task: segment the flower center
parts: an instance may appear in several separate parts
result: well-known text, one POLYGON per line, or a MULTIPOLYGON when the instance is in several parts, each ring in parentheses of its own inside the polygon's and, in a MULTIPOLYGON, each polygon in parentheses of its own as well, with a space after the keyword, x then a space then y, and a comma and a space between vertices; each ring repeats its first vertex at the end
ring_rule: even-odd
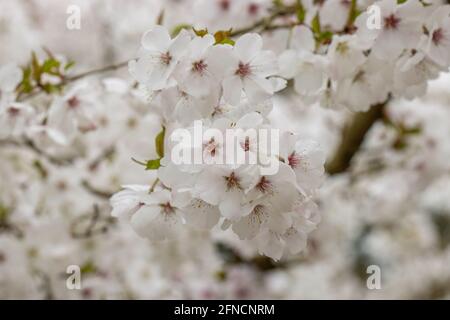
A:
POLYGON ((240 181, 239 177, 236 176, 234 172, 233 172, 229 175, 231 176, 226 177, 226 176, 224 177, 226 181, 227 185, 227 189, 230 190, 236 188, 241 190, 240 181))
POLYGON ((192 66, 192 70, 201 74, 206 70, 207 66, 207 65, 203 60, 199 60, 201 61, 194 62, 192 66))
POLYGON ((294 152, 292 152, 291 155, 288 156, 288 164, 294 169, 298 167, 300 163, 300 157, 294 152))
POLYGON ((11 105, 8 109, 8 113, 10 116, 11 117, 15 117, 19 115, 20 113, 20 109, 16 107, 12 106, 11 105))
POLYGON ((257 190, 258 190, 262 193, 267 193, 271 191, 272 191, 272 185, 270 181, 264 176, 260 178, 260 180, 256 186, 257 190))
POLYGON ((387 17, 384 18, 384 25, 385 29, 397 29, 399 23, 401 19, 397 17, 393 14, 392 14, 387 17))
POLYGON ((228 0, 221 0, 220 2, 219 0, 219 5, 220 9, 222 9, 224 11, 228 11, 230 7, 230 1, 228 0))
POLYGON ((77 108, 80 104, 80 100, 75 96, 71 97, 67 102, 69 107, 73 109, 77 108))
POLYGON ((261 224, 267 216, 266 210, 264 205, 259 204, 255 206, 251 213, 251 218, 258 221, 259 224, 261 224))
POLYGON ((215 157, 217 150, 218 144, 216 143, 214 138, 211 138, 209 142, 205 144, 204 143, 205 152, 207 152, 211 157, 215 157))
POLYGON ((257 15, 259 10, 259 5, 255 3, 251 3, 248 7, 248 13, 251 15, 257 15))
POLYGON ((174 207, 171 206, 169 202, 162 204, 160 204, 161 210, 162 208, 162 213, 167 214, 171 214, 175 212, 175 211, 174 207))
POLYGON ((248 137, 247 136, 242 144, 241 142, 241 145, 242 149, 246 152, 250 150, 250 138, 248 137))
POLYGON ((172 59, 172 57, 169 52, 167 52, 162 54, 161 53, 160 59, 163 64, 168 65, 169 65, 172 59))
POLYGON ((251 74, 251 68, 249 64, 245 64, 241 62, 239 62, 238 68, 235 73, 237 75, 243 78, 251 74))
POLYGON ((444 37, 443 31, 440 27, 439 29, 435 30, 432 35, 432 40, 433 42, 436 46, 440 44, 444 37))

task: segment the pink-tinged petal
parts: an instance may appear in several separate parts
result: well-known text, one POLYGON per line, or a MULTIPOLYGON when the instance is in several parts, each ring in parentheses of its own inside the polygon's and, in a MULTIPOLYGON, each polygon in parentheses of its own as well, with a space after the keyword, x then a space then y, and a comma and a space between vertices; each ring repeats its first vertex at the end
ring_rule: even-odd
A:
POLYGON ((274 52, 265 50, 261 52, 253 59, 251 63, 251 67, 252 73, 257 75, 263 78, 274 75, 279 72, 277 57, 274 52))
POLYGON ((141 45, 146 49, 152 51, 162 52, 166 52, 170 46, 171 40, 170 36, 166 28, 161 26, 157 25, 150 30, 145 33, 144 34, 141 40, 141 45))
POLYGON ((224 79, 223 84, 223 96, 226 102, 230 103, 232 105, 237 106, 239 103, 241 99, 242 91, 243 83, 242 85, 242 81, 239 76, 233 75, 224 79))
POLYGON ((223 199, 219 205, 219 209, 222 216, 228 219, 233 221, 238 219, 242 217, 242 206, 241 208, 242 193, 238 190, 229 190, 223 195, 223 199))
POLYGON ((203 57, 209 47, 210 47, 215 43, 215 39, 212 35, 208 34, 203 37, 194 37, 190 43, 189 48, 189 54, 192 60, 194 60, 194 61, 203 57))
POLYGON ((182 209, 186 222, 190 225, 200 229, 204 229, 208 230, 215 226, 219 221, 220 217, 220 213, 217 207, 209 204, 199 199, 194 199, 187 206, 182 209))
POLYGON ((301 25, 293 28, 292 33, 290 47, 297 50, 305 50, 311 52, 315 51, 315 40, 312 31, 308 28, 305 26, 301 25))
POLYGON ((173 239, 179 234, 182 223, 181 219, 175 212, 169 213, 165 213, 160 206, 153 205, 151 206, 145 206, 138 210, 133 216, 131 220, 131 224, 136 233, 142 237, 148 238, 152 241, 161 241, 167 239, 173 239))
POLYGON ((284 245, 283 240, 279 236, 268 230, 264 231, 266 232, 260 234, 257 238, 258 251, 263 254, 277 261, 282 257, 283 253, 284 245))
POLYGON ((217 79, 221 80, 224 76, 229 75, 234 73, 237 67, 239 62, 232 49, 231 45, 214 45, 208 49, 205 55, 206 60, 208 65, 208 71, 217 79))
POLYGON ((214 205, 218 205, 223 196, 226 191, 226 186, 224 178, 219 172, 212 169, 207 169, 202 171, 198 177, 194 186, 194 196, 203 200, 208 203, 214 205))
POLYGON ((261 227, 268 222, 269 216, 268 208, 263 205, 258 205, 253 208, 251 213, 237 221, 233 223, 232 228, 233 232, 237 234, 241 240, 248 239, 253 239, 258 233, 261 227))
POLYGON ((249 33, 251 34, 246 34, 242 36, 237 40, 235 44, 234 51, 238 57, 241 62, 245 63, 249 63, 252 59, 256 57, 261 50, 263 45, 263 42, 261 36, 255 33, 249 33))
POLYGON ((295 77, 295 76, 298 72, 299 58, 297 52, 294 50, 286 50, 279 56, 278 63, 280 69, 279 74, 284 77, 288 79, 291 79, 295 77))
POLYGON ((295 76, 294 87, 296 91, 300 94, 307 95, 314 95, 319 93, 325 89, 326 81, 326 76, 321 68, 313 64, 309 63, 305 63, 302 67, 300 73, 295 76))
POLYGON ((244 90, 248 99, 252 103, 259 103, 264 101, 270 98, 273 93, 273 89, 272 84, 269 80, 257 77, 253 77, 251 78, 247 78, 243 80, 244 86, 244 90))
POLYGON ((202 74, 197 72, 189 71, 189 72, 185 79, 183 79, 182 86, 183 90, 189 94, 195 97, 203 97, 209 94, 211 89, 211 85, 214 83, 214 79, 211 78, 206 72, 202 74))
POLYGON ((307 237, 305 233, 301 232, 298 232, 295 228, 291 228, 286 231, 286 232, 283 236, 283 237, 286 242, 286 246, 290 253, 293 254, 297 254, 306 248, 307 241, 307 237))
POLYGON ((174 38, 168 50, 170 53, 173 59, 178 60, 186 51, 191 40, 191 38, 188 32, 184 30, 183 30, 176 36, 178 37, 174 38))

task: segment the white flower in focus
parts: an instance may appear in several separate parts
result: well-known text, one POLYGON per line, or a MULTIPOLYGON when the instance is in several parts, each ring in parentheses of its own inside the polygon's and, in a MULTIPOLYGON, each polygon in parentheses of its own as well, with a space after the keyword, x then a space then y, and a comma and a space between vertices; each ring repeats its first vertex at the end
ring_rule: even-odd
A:
POLYGON ((179 60, 187 49, 190 40, 190 36, 184 29, 172 40, 166 28, 159 26, 155 26, 143 35, 141 42, 141 48, 138 55, 138 59, 130 61, 129 66, 129 70, 133 77, 151 91, 160 90, 172 85, 173 83, 172 74, 176 67, 179 60))
POLYGON ((255 166, 241 166, 235 169, 229 167, 216 165, 207 167, 200 173, 194 186, 193 193, 194 196, 210 204, 218 206, 220 211, 221 215, 230 220, 235 220, 246 214, 248 209, 244 207, 245 201, 244 196, 249 187, 254 185, 254 180, 257 176, 257 172, 255 166))
POLYGON ((167 239, 173 239, 179 234, 181 225, 184 224, 180 210, 174 206, 170 191, 166 190, 152 192, 146 199, 144 204, 132 215, 131 224, 135 231, 141 236, 149 239, 152 241, 161 241, 167 239))
POLYGON ((412 50, 413 51, 406 52, 397 60, 394 73, 393 93, 399 96, 403 96, 408 99, 412 99, 421 96, 426 93, 428 80, 437 78, 440 71, 445 71, 441 67, 429 59, 422 51, 412 50))
POLYGON ((292 134, 286 133, 281 140, 285 142, 281 147, 280 153, 286 164, 290 166, 295 173, 298 185, 303 192, 308 193, 318 188, 324 180, 324 166, 326 158, 324 153, 316 142, 309 140, 303 140, 292 134))
POLYGON ((354 24, 358 27, 356 35, 362 43, 371 44, 373 53, 377 58, 385 60, 391 60, 397 57, 406 49, 412 49, 418 44, 422 31, 421 22, 424 14, 423 5, 417 0, 409 0, 402 4, 398 5, 396 0, 383 0, 374 4, 380 9, 381 17, 381 29, 369 25, 372 18, 367 11, 358 16, 354 24))
POLYGON ((148 197, 149 193, 149 186, 141 185, 124 185, 122 191, 115 193, 110 199, 110 204, 112 208, 111 216, 119 218, 130 218, 140 207, 144 205, 144 200, 148 197))
POLYGON ((334 80, 340 80, 355 73, 356 71, 367 59, 363 52, 363 48, 359 46, 354 35, 346 35, 342 36, 334 36, 327 52, 327 56, 329 59, 329 63, 330 77, 334 80))
MULTIPOLYGON (((259 103, 271 97, 277 87, 277 83, 267 78, 276 74, 278 69, 275 53, 267 50, 262 50, 263 41, 260 35, 254 33, 241 36, 236 42, 233 50, 232 63, 222 64, 225 69, 223 83, 223 94, 225 101, 233 105, 238 105, 241 100, 242 91, 244 91, 248 100, 252 103, 259 103)), ((219 64, 222 60, 221 56, 215 55, 216 60, 219 64)))
POLYGON ((291 37, 290 48, 282 53, 279 57, 280 75, 288 79, 294 79, 294 90, 310 103, 315 102, 325 91, 328 79, 327 70, 327 61, 323 56, 314 54, 315 46, 315 41, 311 30, 304 26, 297 26, 293 28, 291 37))
POLYGON ((426 52, 428 57, 436 63, 447 69, 450 64, 450 5, 444 5, 436 8, 426 24, 428 32, 427 36, 423 39, 421 48, 426 52))
POLYGON ((175 77, 177 79, 180 89, 189 94, 196 97, 203 97, 209 94, 213 87, 218 85, 216 78, 209 68, 209 64, 210 56, 208 55, 209 49, 215 42, 214 36, 208 34, 202 37, 195 37, 189 44, 187 54, 179 63, 175 77))
POLYGON ((261 197, 255 201, 251 201, 249 212, 239 220, 232 222, 232 230, 239 236, 241 240, 255 238, 263 229, 267 228, 271 230, 275 230, 281 233, 285 231, 289 227, 290 220, 285 213, 290 212, 294 206, 298 192, 294 186, 288 183, 278 184, 279 189, 271 186, 271 182, 262 178, 256 187, 269 196, 265 197, 261 197))
POLYGON ((324 2, 319 11, 320 17, 320 22, 322 26, 331 28, 331 30, 336 31, 342 31, 346 25, 348 18, 352 0, 329 0, 324 2))

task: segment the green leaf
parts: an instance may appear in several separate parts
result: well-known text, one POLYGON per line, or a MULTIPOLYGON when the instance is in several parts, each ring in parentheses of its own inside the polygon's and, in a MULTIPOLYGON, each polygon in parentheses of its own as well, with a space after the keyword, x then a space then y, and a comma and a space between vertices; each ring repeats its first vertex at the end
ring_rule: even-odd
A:
POLYGON ((207 35, 208 34, 208 30, 207 28, 203 29, 200 29, 198 30, 194 28, 192 28, 194 32, 197 35, 195 36, 203 37, 207 35))
POLYGON ((316 14, 316 15, 312 21, 311 23, 311 27, 314 34, 319 34, 321 33, 321 29, 320 22, 319 14, 316 14))
POLYGON ((64 71, 67 71, 75 65, 75 61, 69 61, 64 67, 64 71))
POLYGON ((88 261, 83 265, 81 266, 80 270, 82 274, 89 274, 94 273, 98 270, 92 261, 88 261))
POLYGON ((9 214, 9 209, 6 207, 1 203, 0 204, 0 224, 4 223, 6 221, 9 214))
POLYGON ((42 68, 41 67, 42 72, 47 73, 57 74, 59 73, 58 70, 60 66, 60 62, 55 59, 51 58, 49 59, 48 59, 43 63, 42 68))
POLYGON ((148 160, 146 164, 146 170, 154 170, 158 169, 161 165, 160 164, 160 160, 162 159, 156 159, 152 160, 148 160))
POLYGON ((322 32, 316 36, 316 40, 320 43, 325 43, 330 42, 333 36, 333 33, 329 31, 326 31, 322 32))
POLYGON ((297 1, 297 6, 296 13, 298 21, 300 24, 304 23, 305 15, 306 17, 306 12, 300 0, 297 1))
POLYGON ((31 65, 32 75, 34 80, 38 83, 40 82, 41 75, 42 71, 36 54, 34 51, 32 52, 31 65))
POLYGON ((172 29, 171 36, 174 37, 178 35, 183 29, 191 29, 192 27, 192 25, 183 23, 176 26, 172 29))
POLYGON ((231 30, 231 29, 227 31, 222 30, 218 31, 214 34, 215 42, 215 44, 228 44, 233 45, 236 43, 230 38, 231 30))
POLYGON ((165 128, 163 125, 162 130, 156 137, 155 140, 155 145, 156 151, 160 158, 164 157, 164 144, 165 132, 165 128))

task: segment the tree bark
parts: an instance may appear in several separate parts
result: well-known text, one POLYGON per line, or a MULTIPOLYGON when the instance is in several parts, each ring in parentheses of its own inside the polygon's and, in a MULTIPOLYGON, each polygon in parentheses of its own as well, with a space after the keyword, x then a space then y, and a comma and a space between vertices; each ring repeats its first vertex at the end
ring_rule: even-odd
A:
POLYGON ((356 113, 350 121, 345 127, 342 133, 342 137, 340 145, 337 148, 333 156, 326 165, 326 171, 331 175, 342 173, 348 169, 355 154, 357 153, 361 146, 367 133, 375 122, 383 117, 383 112, 386 102, 372 106, 367 112, 356 113))

